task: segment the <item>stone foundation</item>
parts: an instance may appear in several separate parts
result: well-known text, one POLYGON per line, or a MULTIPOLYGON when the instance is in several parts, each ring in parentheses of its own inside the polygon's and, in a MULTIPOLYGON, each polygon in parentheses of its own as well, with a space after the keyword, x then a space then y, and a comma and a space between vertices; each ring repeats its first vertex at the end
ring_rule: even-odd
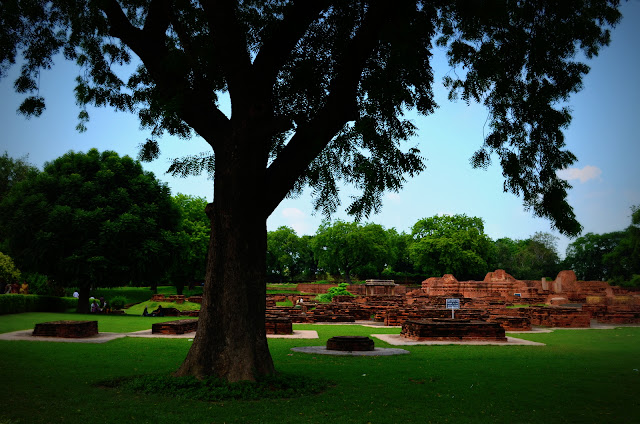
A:
POLYGON ((94 336, 98 334, 98 321, 64 321, 59 321, 40 323, 36 325, 32 334, 33 336, 42 337, 80 338, 84 338, 94 336))
POLYGON ((183 320, 166 321, 168 322, 156 323, 152 324, 152 334, 173 334, 177 335, 182 334, 193 332, 197 330, 197 326, 198 320, 194 319, 181 319, 183 320))
POLYGON ((476 320, 450 319, 436 319, 431 319, 416 321, 410 320, 405 322, 402 326, 401 336, 406 338, 418 341, 493 341, 506 342, 505 330, 499 323, 476 320))

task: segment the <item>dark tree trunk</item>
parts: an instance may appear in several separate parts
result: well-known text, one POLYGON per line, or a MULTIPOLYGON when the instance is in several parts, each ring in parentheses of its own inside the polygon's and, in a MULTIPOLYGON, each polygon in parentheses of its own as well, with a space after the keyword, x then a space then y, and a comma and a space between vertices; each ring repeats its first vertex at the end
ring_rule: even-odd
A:
MULTIPOLYGON (((249 154, 240 147, 228 152, 216 151, 216 161, 214 191, 214 202, 207 206, 207 214, 211 221, 211 233, 203 300, 196 337, 186 358, 176 375, 193 375, 199 378, 214 376, 230 381, 253 380, 260 376, 269 375, 275 372, 267 343, 265 325, 266 297, 266 216, 264 212, 264 195, 266 155, 255 152, 249 154)), ((256 147, 244 145, 248 150, 256 147)), ((249 136, 242 141, 250 140, 249 136)))
POLYGON ((90 287, 86 285, 81 285, 79 288, 79 295, 77 309, 77 313, 89 313, 90 311, 89 297, 90 293, 90 287))

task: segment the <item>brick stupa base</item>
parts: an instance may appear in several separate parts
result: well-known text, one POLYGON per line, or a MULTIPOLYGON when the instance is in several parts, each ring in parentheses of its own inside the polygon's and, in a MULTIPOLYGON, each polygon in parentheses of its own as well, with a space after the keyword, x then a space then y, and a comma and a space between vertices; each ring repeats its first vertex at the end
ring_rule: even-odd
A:
POLYGON ((407 321, 403 324, 401 333, 402 337, 418 341, 493 341, 506 342, 505 330, 499 323, 476 320, 454 319, 436 319, 416 320, 411 320, 407 321))
POLYGON ((331 338, 327 341, 326 348, 327 350, 346 351, 374 351, 374 341, 368 337, 362 336, 337 336, 331 338))
POLYGON ((175 335, 189 333, 197 330, 197 326, 198 320, 194 319, 184 319, 178 320, 157 323, 152 324, 152 334, 168 334, 175 335))
POLYGON ((266 334, 271 334, 288 335, 293 334, 292 322, 291 318, 285 317, 266 317, 265 324, 266 334))
POLYGON ((38 337, 49 337, 72 338, 85 338, 98 335, 98 321, 77 321, 63 320, 61 321, 57 321, 41 323, 36 324, 32 335, 38 337))

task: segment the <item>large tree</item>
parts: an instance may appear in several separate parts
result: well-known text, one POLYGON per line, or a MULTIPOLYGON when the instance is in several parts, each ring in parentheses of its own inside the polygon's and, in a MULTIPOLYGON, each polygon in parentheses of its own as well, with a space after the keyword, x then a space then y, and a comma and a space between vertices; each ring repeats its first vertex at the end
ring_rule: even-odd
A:
POLYGON ((369 265, 375 270, 381 272, 389 259, 391 252, 391 248, 387 234, 381 225, 371 223, 364 225, 354 222, 346 222, 338 220, 333 223, 325 221, 318 229, 312 243, 314 252, 321 268, 331 273, 339 273, 343 275, 347 283, 351 283, 352 272, 357 269, 369 265))
POLYGON ((412 228, 413 243, 408 248, 410 257, 414 263, 415 269, 421 271, 428 277, 441 276, 445 274, 453 274, 459 279, 478 279, 483 277, 488 270, 488 260, 491 242, 489 237, 484 233, 484 224, 482 219, 477 217, 469 217, 463 214, 459 215, 439 215, 419 220, 412 228))
POLYGON ((144 172, 139 162, 110 151, 98 152, 95 148, 86 153, 70 152, 45 165, 43 171, 15 185, 0 204, 0 234, 7 239, 10 253, 23 270, 35 271, 47 275, 67 287, 79 287, 78 312, 88 312, 90 287, 106 287, 134 282, 154 282, 166 273, 169 260, 169 233, 175 230, 180 214, 172 202, 168 187, 160 183, 151 172, 144 172))
POLYGON ((177 230, 169 234, 172 250, 170 262, 169 278, 176 287, 178 294, 182 294, 186 283, 191 289, 196 282, 200 283, 204 281, 208 244, 210 233, 210 222, 205 212, 207 202, 204 198, 181 194, 176 194, 172 199, 180 213, 180 220, 177 230))
MULTIPOLYGON (((25 60, 15 88, 30 95, 19 109, 25 113, 41 113, 46 105, 37 92, 37 72, 52 65, 52 56, 61 51, 83 68, 76 93, 80 104, 106 105, 138 114, 143 125, 153 129, 154 138, 164 132, 186 136, 194 132, 210 143, 212 156, 193 157, 173 163, 174 172, 200 171, 205 167, 214 172, 214 200, 207 210, 212 223, 206 286, 197 337, 178 374, 213 375, 236 381, 274 372, 264 330, 266 219, 283 199, 310 184, 318 207, 329 213, 339 205, 337 182, 351 183, 363 190, 347 208, 359 218, 379 209, 384 190, 399 190, 406 175, 415 175, 424 165, 416 147, 401 151, 400 144, 414 133, 414 126, 403 118, 403 111, 413 108, 425 116, 435 110, 432 91, 434 79, 430 62, 434 40, 447 51, 451 65, 464 68, 445 80, 453 95, 481 102, 488 108, 490 132, 473 160, 475 166, 486 166, 491 156, 497 156, 505 174, 505 190, 522 195, 526 207, 547 218, 562 232, 575 235, 581 229, 566 199, 567 186, 555 173, 575 161, 574 155, 564 150, 563 130, 570 122, 570 112, 561 105, 579 87, 588 67, 576 60, 580 51, 590 58, 609 42, 609 27, 619 20, 618 0, 508 1, 373 1, 137 0, 10 1, 0 5, 0 72, 12 63, 20 50, 25 60), (141 64, 126 82, 110 66, 130 62, 134 54, 141 64), (219 109, 218 95, 226 91, 231 101, 230 117, 219 109)), ((159 147, 154 139, 145 143, 144 156, 157 157, 159 147)), ((80 128, 89 115, 82 109, 80 128)))
POLYGON ((0 157, 0 202, 14 185, 21 181, 38 173, 39 172, 37 168, 27 162, 27 157, 15 159, 10 157, 6 151, 0 157))
POLYGON ((267 280, 282 283, 287 279, 291 279, 302 271, 300 250, 302 246, 298 237, 294 229, 286 226, 280 226, 277 230, 268 232, 267 237, 267 280))
POLYGON ((537 232, 533 236, 522 240, 514 240, 507 238, 502 238, 495 241, 492 245, 490 263, 492 269, 503 269, 516 278, 526 280, 537 280, 543 277, 549 277, 554 278, 562 267, 556 245, 557 238, 549 233, 537 232))
POLYGON ((613 272, 617 267, 615 263, 612 270, 605 258, 614 251, 626 234, 622 231, 612 232, 613 233, 595 234, 590 232, 578 238, 567 246, 564 266, 568 269, 574 270, 579 280, 591 280, 610 279, 616 276, 613 272))

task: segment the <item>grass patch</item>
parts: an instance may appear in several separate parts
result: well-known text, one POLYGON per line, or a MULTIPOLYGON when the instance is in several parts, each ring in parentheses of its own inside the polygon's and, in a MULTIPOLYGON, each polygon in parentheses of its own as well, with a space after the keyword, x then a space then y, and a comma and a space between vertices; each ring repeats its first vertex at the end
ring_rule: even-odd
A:
POLYGON ((292 294, 296 294, 298 295, 302 293, 300 292, 295 290, 275 289, 267 289, 266 293, 269 294, 285 294, 289 295, 292 294))
POLYGON ((174 308, 180 311, 187 311, 198 310, 202 307, 200 303, 190 302, 185 302, 180 304, 173 302, 164 302, 150 301, 151 300, 139 303, 130 307, 125 310, 125 313, 129 315, 142 315, 145 307, 147 307, 149 313, 155 310, 160 306, 164 308, 174 308))
POLYGON ((320 393, 330 386, 331 382, 324 379, 317 379, 279 373, 273 376, 265 377, 255 382, 248 382, 229 383, 216 378, 210 378, 199 380, 193 377, 175 377, 168 375, 154 375, 134 376, 126 378, 118 378, 98 383, 97 386, 123 390, 135 394, 157 395, 180 399, 184 399, 213 402, 236 400, 287 399, 300 396, 307 396, 320 393))
POLYGON ((272 284, 267 284, 266 288, 268 289, 266 290, 291 290, 295 291, 295 288, 296 290, 298 284, 296 283, 274 283, 272 284))
MULTIPOLYGON (((100 344, 0 340, 0 348, 6 365, 0 368, 0 379, 7 388, 0 411, 0 423, 41 424, 54 422, 65 424, 105 423, 170 424, 185 422, 197 424, 224 423, 429 423, 461 422, 482 423, 567 423, 636 422, 640 412, 640 328, 625 327, 612 330, 566 330, 537 334, 520 334, 516 337, 543 343, 547 346, 404 346, 412 354, 386 357, 349 357, 304 354, 290 351, 295 346, 324 345, 328 338, 339 335, 399 334, 398 328, 375 328, 353 325, 324 325, 294 324, 295 330, 317 330, 320 339, 268 339, 269 347, 276 367, 285 382, 290 379, 293 386, 313 386, 319 381, 332 381, 333 385, 321 387, 315 394, 278 397, 236 398, 197 400, 207 392, 201 387, 185 390, 178 398, 154 389, 167 384, 165 379, 180 366, 193 342, 188 339, 121 338, 100 344), (101 383, 118 380, 135 382, 148 389, 146 393, 123 386, 105 388, 101 383)), ((70 319, 98 319, 100 331, 126 332, 152 328, 151 323, 175 319, 126 316, 30 313, 0 316, 0 332, 32 328, 36 322, 70 319)), ((375 338, 376 347, 392 347, 375 338)))
POLYGON ((287 299, 287 300, 280 302, 276 302, 276 306, 291 307, 293 306, 293 302, 292 301, 287 299))
MULTIPOLYGON (((149 287, 118 287, 116 288, 101 288, 92 290, 91 295, 96 298, 104 297, 107 301, 112 298, 118 296, 124 297, 127 301, 127 304, 131 304, 143 302, 150 300, 154 293, 149 287)), ((162 294, 168 296, 177 294, 177 290, 175 286, 159 286, 157 290, 158 294, 162 294)), ((202 295, 202 287, 196 287, 192 290, 184 289, 183 294, 187 297, 197 295, 202 295)))

